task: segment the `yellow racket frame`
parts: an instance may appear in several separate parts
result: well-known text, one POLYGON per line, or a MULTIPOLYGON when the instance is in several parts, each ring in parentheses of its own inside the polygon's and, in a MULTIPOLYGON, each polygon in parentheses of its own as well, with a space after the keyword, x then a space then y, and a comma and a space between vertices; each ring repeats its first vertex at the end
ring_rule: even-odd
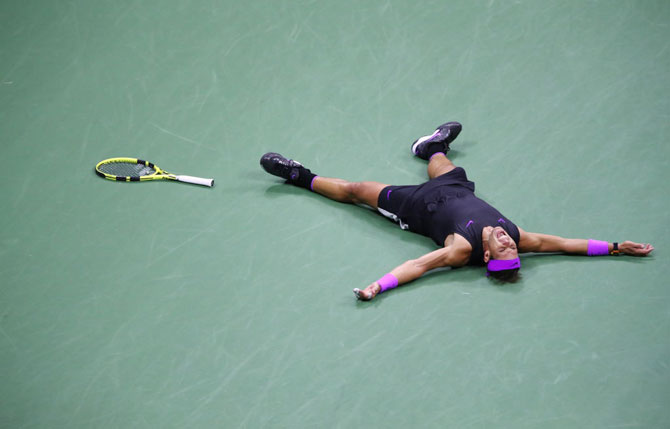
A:
POLYGON ((106 159, 96 164, 95 170, 98 175, 109 180, 118 181, 124 181, 128 182, 135 181, 164 180, 166 179, 171 180, 176 180, 176 176, 166 172, 151 162, 135 158, 121 157, 117 157, 115 158, 106 159), (155 169, 155 173, 143 176, 118 176, 105 173, 100 170, 100 166, 107 164, 114 163, 116 162, 123 162, 143 165, 155 169))
POLYGON ((163 180, 173 180, 188 183, 211 187, 214 185, 214 179, 208 179, 183 175, 177 175, 166 172, 151 162, 136 158, 122 157, 116 157, 103 160, 96 164, 95 171, 97 175, 106 179, 114 181, 133 182, 140 181, 163 180), (101 165, 117 162, 135 163, 155 169, 155 173, 143 176, 118 176, 105 173, 99 169, 101 165))

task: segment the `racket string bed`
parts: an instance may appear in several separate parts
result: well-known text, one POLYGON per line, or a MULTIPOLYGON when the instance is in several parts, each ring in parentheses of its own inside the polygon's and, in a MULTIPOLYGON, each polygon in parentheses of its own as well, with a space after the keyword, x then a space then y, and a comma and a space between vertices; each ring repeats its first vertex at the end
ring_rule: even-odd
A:
POLYGON ((102 165, 98 168, 104 173, 116 176, 127 177, 150 175, 156 172, 153 168, 137 163, 133 164, 126 162, 112 162, 102 165))

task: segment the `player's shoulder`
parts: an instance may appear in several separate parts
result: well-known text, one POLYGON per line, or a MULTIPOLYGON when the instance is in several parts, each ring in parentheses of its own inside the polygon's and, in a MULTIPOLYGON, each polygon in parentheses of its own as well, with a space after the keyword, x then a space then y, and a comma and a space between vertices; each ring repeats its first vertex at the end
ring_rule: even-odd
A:
POLYGON ((472 246, 466 238, 455 232, 452 239, 445 241, 445 246, 451 266, 462 266, 467 264, 472 253, 472 246))

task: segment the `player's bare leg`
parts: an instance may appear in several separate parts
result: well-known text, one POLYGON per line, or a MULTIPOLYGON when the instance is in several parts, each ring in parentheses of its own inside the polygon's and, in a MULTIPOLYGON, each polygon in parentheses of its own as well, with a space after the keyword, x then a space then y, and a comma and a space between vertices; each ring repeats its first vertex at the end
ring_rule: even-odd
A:
POLYGON ((450 161, 444 153, 438 152, 431 156, 428 166, 428 176, 432 179, 453 170, 456 166, 450 161))
POLYGON ((263 168, 270 174, 286 179, 288 183, 311 190, 338 202, 360 204, 364 204, 376 209, 378 205, 377 200, 381 190, 388 185, 382 183, 369 181, 357 182, 351 182, 343 179, 322 177, 314 174, 300 163, 292 159, 288 159, 277 153, 270 153, 263 155, 260 162, 263 168))
POLYGON ((312 182, 312 189, 313 191, 336 201, 345 203, 364 204, 376 210, 379 193, 388 185, 377 182, 368 181, 360 182, 352 182, 342 179, 317 176, 312 182))

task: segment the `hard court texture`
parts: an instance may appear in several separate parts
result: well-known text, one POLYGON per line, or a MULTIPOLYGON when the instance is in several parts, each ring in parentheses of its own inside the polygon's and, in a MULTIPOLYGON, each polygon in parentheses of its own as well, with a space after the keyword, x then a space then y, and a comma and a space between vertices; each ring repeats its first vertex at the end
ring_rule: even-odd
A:
POLYGON ((307 1, 125 0, 115 1, 4 1, 0 10, 1 243, 0 252, 0 428, 248 427, 659 428, 670 426, 670 305, 669 270, 670 4, 666 1, 307 1), (431 240, 410 234, 366 208, 339 204, 286 184, 259 168, 260 155, 271 150, 299 160, 320 175, 412 185, 426 180, 425 162, 410 156, 410 143, 450 119, 465 125, 449 156, 477 183, 477 193, 526 230, 579 238, 652 243, 657 249, 650 258, 610 257, 524 256, 521 283, 496 287, 474 268, 437 271, 368 303, 357 302, 350 290, 366 286, 399 264, 435 249, 431 240), (141 157, 173 172, 217 179, 213 189, 171 182, 117 184, 94 176, 94 163, 113 156, 141 157))

